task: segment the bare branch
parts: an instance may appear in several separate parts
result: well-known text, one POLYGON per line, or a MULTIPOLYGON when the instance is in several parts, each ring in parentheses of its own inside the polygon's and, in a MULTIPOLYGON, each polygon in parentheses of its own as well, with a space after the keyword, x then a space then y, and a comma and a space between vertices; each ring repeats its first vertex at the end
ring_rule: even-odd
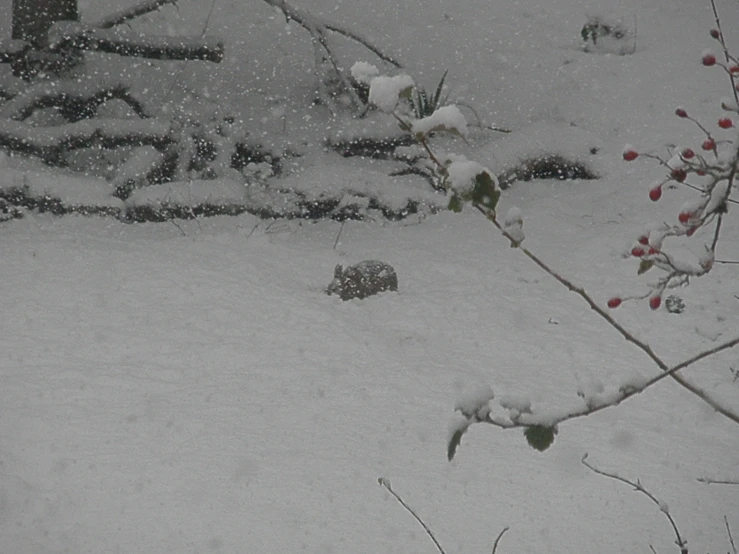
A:
POLYGON ((122 29, 96 29, 82 26, 75 22, 61 21, 54 24, 49 34, 49 42, 52 50, 62 50, 67 47, 78 49, 112 53, 124 56, 141 57, 152 59, 175 60, 199 60, 220 63, 224 56, 224 45, 222 40, 214 37, 174 37, 147 35, 122 29))
POLYGON ((697 481, 707 484, 712 484, 733 485, 739 485, 739 481, 729 480, 719 480, 706 477, 697 478, 697 481))
POLYGON ((425 524, 412 508, 407 505, 398 494, 393 491, 388 480, 382 477, 380 477, 377 482, 386 489, 401 505, 406 511, 408 511, 421 526, 433 542, 440 554, 446 554, 444 550, 433 534, 429 527, 425 524))
POLYGON ((354 31, 349 30, 332 23, 326 23, 325 26, 327 29, 342 35, 355 41, 364 46, 382 60, 398 68, 403 66, 396 60, 383 52, 366 38, 354 31))
POLYGON ((495 541, 493 547, 492 554, 496 554, 497 548, 501 539, 505 532, 509 531, 509 527, 506 526, 506 527, 502 529, 495 541))
POLYGON ((726 525, 727 532, 732 550, 734 554, 737 554, 737 548, 734 542, 727 516, 725 515, 724 514, 725 527, 726 525))
POLYGON ((671 525, 676 536, 676 543, 680 549, 681 554, 688 554, 687 541, 681 536, 676 523, 671 515, 667 506, 664 502, 659 501, 656 497, 644 488, 638 480, 634 482, 613 473, 609 473, 599 469, 587 462, 588 455, 587 453, 581 458, 581 463, 596 474, 630 485, 637 491, 642 493, 648 497, 659 509, 666 517, 671 525))
MULTIPOLYGON (((679 375, 678 371, 706 357, 739 344, 739 337, 710 350, 704 352, 671 368, 655 353, 649 345, 641 341, 623 327, 607 312, 599 306, 595 302, 585 290, 576 286, 553 270, 543 261, 513 238, 510 234, 506 232, 497 220, 495 213, 481 205, 473 205, 510 241, 512 246, 518 247, 521 252, 548 274, 569 290, 581 296, 594 311, 612 327, 618 331, 623 337, 645 353, 664 373, 659 379, 647 381, 650 386, 666 376, 670 377, 686 389, 700 398, 718 412, 739 425, 739 414, 724 406, 707 392, 679 375)), ((614 403, 600 406, 595 410, 573 414, 558 421, 563 421, 591 413, 617 404, 629 397, 645 389, 638 387, 632 390, 625 391, 625 395, 614 403)))
POLYGON ((114 27, 127 21, 157 10, 164 5, 170 4, 174 4, 179 0, 144 0, 130 7, 105 17, 97 22, 94 26, 101 29, 106 29, 114 27))

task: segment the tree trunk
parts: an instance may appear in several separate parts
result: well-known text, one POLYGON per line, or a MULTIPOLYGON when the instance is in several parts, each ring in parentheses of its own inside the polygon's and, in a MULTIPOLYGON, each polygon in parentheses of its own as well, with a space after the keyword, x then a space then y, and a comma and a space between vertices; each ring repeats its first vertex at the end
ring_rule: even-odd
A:
POLYGON ((66 20, 78 21, 78 11, 77 0, 13 0, 13 9, 12 38, 25 40, 39 48, 44 48, 48 31, 55 21, 66 20))

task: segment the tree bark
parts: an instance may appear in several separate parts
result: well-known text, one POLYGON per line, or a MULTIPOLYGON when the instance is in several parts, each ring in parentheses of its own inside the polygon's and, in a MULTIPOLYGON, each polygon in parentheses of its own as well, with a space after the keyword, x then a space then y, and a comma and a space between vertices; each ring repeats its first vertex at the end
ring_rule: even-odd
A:
POLYGON ((38 48, 43 48, 46 44, 47 32, 56 21, 66 20, 77 21, 79 16, 77 0, 13 0, 13 11, 12 38, 28 41, 38 48))

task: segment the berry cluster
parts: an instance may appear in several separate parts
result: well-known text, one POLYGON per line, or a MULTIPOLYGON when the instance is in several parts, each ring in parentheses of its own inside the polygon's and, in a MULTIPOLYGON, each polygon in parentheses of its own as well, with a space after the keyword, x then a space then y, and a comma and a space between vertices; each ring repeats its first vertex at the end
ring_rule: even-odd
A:
POLYGON ((641 157, 657 160, 666 170, 666 177, 649 188, 649 198, 655 202, 660 200, 666 185, 675 186, 682 185, 699 192, 699 197, 685 204, 678 214, 676 224, 665 223, 640 236, 631 250, 631 255, 640 259, 639 274, 643 273, 653 267, 663 270, 666 274, 650 286, 650 291, 643 295, 631 298, 614 297, 607 302, 608 308, 617 308, 624 300, 648 298, 650 307, 655 310, 661 306, 662 295, 666 289, 688 284, 690 277, 697 277, 708 273, 712 268, 723 215, 727 212, 729 203, 737 203, 730 197, 739 168, 739 133, 735 130, 732 136, 722 136, 739 125, 739 60, 728 52, 721 31, 714 28, 709 34, 719 42, 725 61, 718 61, 715 53, 709 49, 702 53, 702 64, 707 67, 719 67, 727 74, 731 83, 732 97, 721 99, 721 108, 728 114, 719 118, 716 122, 718 137, 708 128, 692 117, 685 108, 679 107, 674 111, 677 117, 691 121, 704 133, 705 137, 698 149, 688 147, 669 152, 669 159, 650 153, 641 153, 629 145, 624 148, 623 159, 629 163, 641 157), (694 264, 676 260, 663 246, 665 239, 670 237, 691 236, 699 229, 715 224, 711 244, 705 244, 705 252, 694 264))

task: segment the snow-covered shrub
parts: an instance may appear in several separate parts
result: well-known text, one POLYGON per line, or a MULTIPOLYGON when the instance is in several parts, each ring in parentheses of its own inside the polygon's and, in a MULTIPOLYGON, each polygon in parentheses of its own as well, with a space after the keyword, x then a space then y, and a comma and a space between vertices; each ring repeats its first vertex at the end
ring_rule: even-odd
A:
MULTIPOLYGON (((454 211, 461 211, 464 202, 471 202, 494 210, 500 195, 500 188, 492 171, 478 163, 456 154, 435 153, 430 146, 430 139, 436 133, 448 133, 465 139, 469 134, 466 118, 456 105, 440 106, 427 116, 419 118, 411 111, 403 110, 400 104, 402 99, 411 99, 417 90, 413 81, 409 76, 401 74, 393 77, 378 75, 371 78, 369 96, 371 102, 382 111, 391 115, 396 119, 401 129, 406 132, 420 145, 425 167, 431 174, 435 189, 445 192, 449 198, 448 207, 454 211)), ((444 78, 443 77, 432 100, 440 101, 444 78)))

